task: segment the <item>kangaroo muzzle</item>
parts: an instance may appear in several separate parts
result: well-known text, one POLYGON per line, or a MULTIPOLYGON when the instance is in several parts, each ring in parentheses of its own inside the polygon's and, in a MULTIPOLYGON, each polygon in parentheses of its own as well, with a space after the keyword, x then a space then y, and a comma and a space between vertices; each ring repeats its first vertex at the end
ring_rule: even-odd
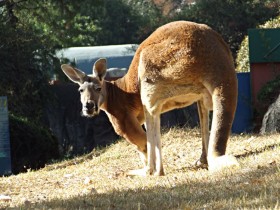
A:
POLYGON ((90 102, 86 102, 83 106, 82 111, 82 115, 84 116, 91 117, 95 116, 99 114, 99 109, 97 103, 96 103, 93 101, 88 101, 90 102))

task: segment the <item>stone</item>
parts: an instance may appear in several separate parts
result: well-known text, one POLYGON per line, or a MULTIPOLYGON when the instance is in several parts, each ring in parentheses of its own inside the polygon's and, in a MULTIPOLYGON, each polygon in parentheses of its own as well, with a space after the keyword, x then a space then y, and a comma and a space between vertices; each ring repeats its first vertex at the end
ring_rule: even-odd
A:
POLYGON ((266 113, 263 118, 262 125, 260 132, 261 134, 270 133, 279 133, 280 131, 280 95, 279 95, 276 101, 270 105, 266 113))

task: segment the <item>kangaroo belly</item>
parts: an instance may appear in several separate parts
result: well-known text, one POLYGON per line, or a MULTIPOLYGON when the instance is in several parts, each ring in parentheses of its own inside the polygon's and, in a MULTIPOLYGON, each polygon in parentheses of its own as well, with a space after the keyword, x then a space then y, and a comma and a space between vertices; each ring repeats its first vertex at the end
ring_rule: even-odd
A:
POLYGON ((141 82, 141 99, 144 106, 148 109, 150 113, 161 113, 169 111, 173 109, 185 107, 190 105, 199 100, 204 100, 207 105, 211 110, 212 103, 212 99, 210 94, 206 88, 201 84, 181 84, 155 83, 141 82))
MULTIPOLYGON (((168 98, 162 101, 161 109, 161 113, 167 112, 174 109, 179 108, 185 107, 190 105, 197 101, 201 98, 201 95, 191 94, 185 94, 187 95, 183 95, 172 97, 173 98, 168 98)), ((156 107, 152 107, 155 109, 156 109, 156 107)))

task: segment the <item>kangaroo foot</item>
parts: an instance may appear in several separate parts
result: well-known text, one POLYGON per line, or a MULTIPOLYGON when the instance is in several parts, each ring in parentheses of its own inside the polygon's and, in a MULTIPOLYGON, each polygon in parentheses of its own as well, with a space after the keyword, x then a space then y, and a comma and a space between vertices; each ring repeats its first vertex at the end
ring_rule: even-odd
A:
POLYGON ((201 159, 199 159, 194 163, 194 167, 197 168, 207 169, 208 167, 208 163, 205 155, 202 154, 200 158, 201 159))
POLYGON ((194 167, 199 169, 199 168, 203 169, 207 169, 208 167, 208 166, 207 162, 201 161, 201 159, 197 160, 194 164, 194 167))
POLYGON ((130 170, 125 174, 128 176, 144 176, 142 177, 151 175, 160 176, 164 176, 164 172, 163 170, 157 171, 153 171, 149 170, 149 168, 147 167, 145 167, 141 169, 130 170))
POLYGON ((142 177, 149 175, 150 175, 150 173, 148 169, 146 168, 148 167, 145 167, 141 169, 130 170, 125 174, 128 176, 144 176, 142 177))
POLYGON ((239 168, 240 166, 237 160, 234 156, 230 155, 223 155, 223 156, 208 158, 208 167, 209 171, 213 171, 212 172, 221 170, 225 168, 239 168))

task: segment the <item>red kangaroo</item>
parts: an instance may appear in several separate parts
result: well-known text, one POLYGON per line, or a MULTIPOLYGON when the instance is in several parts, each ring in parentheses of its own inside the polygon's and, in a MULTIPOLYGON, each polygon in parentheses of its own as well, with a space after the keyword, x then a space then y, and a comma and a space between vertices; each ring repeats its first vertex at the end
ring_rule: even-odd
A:
POLYGON ((229 48, 219 34, 206 25, 183 21, 175 21, 160 27, 147 38, 138 48, 127 73, 123 78, 110 82, 104 80, 107 68, 106 59, 102 58, 96 61, 93 67, 93 75, 87 75, 83 72, 66 64, 62 65, 62 69, 69 79, 80 85, 82 109, 83 115, 91 117, 99 113, 100 109, 106 112, 116 132, 137 147, 144 165, 144 169, 132 170, 128 174, 134 175, 164 175, 161 146, 160 131, 160 114, 178 108, 185 107, 197 102, 202 136, 202 154, 196 164, 201 167, 207 165, 209 170, 215 170, 239 164, 233 156, 225 155, 227 143, 235 112, 237 101, 237 82, 233 59, 229 48), (211 132, 209 132, 209 113, 213 109, 211 132), (147 133, 141 128, 146 122, 147 133))

